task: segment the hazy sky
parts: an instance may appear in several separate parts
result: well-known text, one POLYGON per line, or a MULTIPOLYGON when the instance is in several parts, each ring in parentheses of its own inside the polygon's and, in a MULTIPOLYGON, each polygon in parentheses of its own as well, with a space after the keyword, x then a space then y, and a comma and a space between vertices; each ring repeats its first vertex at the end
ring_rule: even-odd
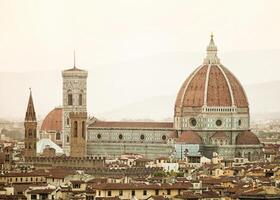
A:
MULTIPOLYGON (((144 99, 154 93, 149 87, 150 82, 165 82, 171 70, 162 69, 163 76, 153 77, 146 84, 132 83, 138 74, 128 74, 136 70, 144 74, 154 70, 152 66, 154 62, 141 67, 141 62, 155 57, 179 53, 199 55, 191 59, 185 59, 186 71, 182 71, 182 68, 170 65, 175 74, 184 73, 178 80, 171 76, 177 84, 172 85, 173 90, 158 86, 161 90, 157 95, 172 94, 179 89, 183 79, 202 62, 206 47, 209 41, 209 35, 213 31, 220 54, 249 52, 279 50, 280 42, 280 11, 280 0, 274 0, 213 0, 209 1, 201 0, 101 0, 97 1, 89 0, 0 0, 0 75, 5 76, 4 72, 11 72, 54 71, 58 75, 53 77, 53 83, 61 83, 60 74, 61 70, 71 67, 73 62, 73 48, 77 53, 77 65, 90 71, 90 78, 95 80, 95 84, 100 83, 100 87, 95 88, 94 95, 102 96, 104 105, 98 105, 108 111, 140 98, 144 99), (113 84, 127 87, 123 98, 111 103, 117 93, 103 92, 109 88, 101 86, 105 81, 107 85, 113 84), (125 63, 129 63, 130 70, 119 72, 119 67, 125 63), (115 72, 119 74, 115 81, 107 81, 106 76, 113 80, 115 72), (141 93, 141 88, 147 92, 141 93), (137 92, 132 88, 137 88, 137 92), (130 96, 134 97, 129 100, 130 96)), ((234 59, 225 57, 222 61, 235 73, 242 83, 254 83, 272 80, 279 80, 280 66, 278 59, 268 60, 271 65, 263 64, 264 68, 251 66, 245 67, 229 66, 235 64, 234 59)), ((61 103, 61 85, 57 85, 56 92, 46 91, 48 96, 54 96, 52 103, 43 102, 48 109, 61 103)), ((36 88, 37 83, 33 81, 31 86, 39 93, 40 88, 36 88)), ((243 63, 252 62, 245 59, 243 63)), ((36 79, 39 85, 40 80, 36 79)), ((24 96, 25 100, 28 94, 24 96)))
POLYGON ((236 51, 267 49, 279 49, 280 43, 280 28, 279 24, 280 16, 280 1, 276 0, 235 0, 229 1, 220 0, 202 1, 196 0, 191 1, 185 0, 101 0, 97 1, 91 0, 20 0, 16 1, 10 0, 0 0, 0 71, 16 71, 33 70, 62 69, 72 64, 72 50, 76 49, 79 63, 87 68, 93 68, 95 64, 112 63, 164 52, 180 51, 201 52, 208 42, 210 33, 214 32, 219 48, 224 51, 236 51))

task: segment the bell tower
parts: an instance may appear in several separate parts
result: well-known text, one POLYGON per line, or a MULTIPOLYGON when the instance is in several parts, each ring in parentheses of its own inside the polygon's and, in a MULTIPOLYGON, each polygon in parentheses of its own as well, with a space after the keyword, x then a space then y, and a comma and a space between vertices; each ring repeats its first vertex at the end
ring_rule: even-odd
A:
POLYGON ((36 155, 36 151, 37 133, 37 124, 36 115, 34 107, 31 89, 30 90, 30 94, 26 112, 24 124, 25 130, 25 135, 24 139, 25 147, 24 156, 27 157, 35 157, 36 155))
MULTIPOLYGON (((76 119, 75 113, 83 113, 83 120, 86 121, 87 105, 87 79, 88 73, 84 70, 76 68, 75 63, 75 55, 74 57, 74 67, 70 69, 65 70, 62 72, 63 82, 63 128, 62 126, 63 149, 66 155, 69 156, 71 149, 71 140, 72 138, 70 133, 71 127, 73 124, 70 118, 70 112, 74 116, 71 118, 76 119)), ((79 117, 77 121, 79 129, 81 120, 79 117)), ((85 130, 85 136, 86 134, 86 128, 85 130)))
POLYGON ((71 112, 69 115, 71 124, 70 133, 70 156, 73 157, 84 157, 86 154, 86 127, 87 113, 85 112, 71 112))

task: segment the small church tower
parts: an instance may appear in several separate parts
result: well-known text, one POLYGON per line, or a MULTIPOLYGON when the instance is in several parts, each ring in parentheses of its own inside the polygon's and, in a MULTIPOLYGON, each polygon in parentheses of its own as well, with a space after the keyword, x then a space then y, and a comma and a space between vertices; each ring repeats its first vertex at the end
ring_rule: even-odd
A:
POLYGON ((30 92, 30 94, 26 112, 24 124, 25 130, 25 137, 24 141, 25 143, 25 147, 24 156, 27 157, 35 157, 36 155, 36 151, 37 133, 37 124, 36 115, 33 102, 31 89, 30 92))

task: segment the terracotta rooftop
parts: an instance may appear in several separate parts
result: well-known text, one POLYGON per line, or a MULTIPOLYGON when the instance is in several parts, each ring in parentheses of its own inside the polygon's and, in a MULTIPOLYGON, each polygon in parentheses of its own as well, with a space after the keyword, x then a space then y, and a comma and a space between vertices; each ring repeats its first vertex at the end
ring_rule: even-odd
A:
POLYGON ((26 192, 29 194, 49 194, 53 192, 54 191, 56 190, 54 189, 36 189, 26 192))
POLYGON ((97 121, 89 125, 89 127, 94 128, 135 128, 139 129, 143 128, 156 129, 172 129, 173 127, 173 123, 171 122, 133 122, 115 121, 97 121))
POLYGON ((189 130, 190 131, 186 131, 182 132, 178 139, 175 141, 178 143, 193 144, 202 144, 202 140, 201 138, 196 132, 189 130))
POLYGON ((184 107, 200 107, 204 106, 215 107, 228 107, 235 106, 239 108, 248 108, 248 101, 244 90, 242 86, 238 80, 227 68, 222 65, 217 57, 217 49, 214 42, 212 37, 210 44, 213 45, 207 48, 214 47, 214 49, 210 49, 207 53, 206 61, 212 61, 210 62, 205 62, 194 71, 185 81, 181 87, 178 93, 175 105, 176 110, 181 109, 184 107))
POLYGON ((205 65, 200 67, 192 74, 186 80, 183 84, 177 96, 175 107, 202 107, 205 101, 206 105, 212 107, 210 106, 220 107, 218 106, 229 107, 235 105, 238 107, 248 107, 248 103, 245 92, 243 88, 239 82, 230 71, 223 66, 219 65, 205 65))
POLYGON ((183 182, 185 183, 164 184, 143 184, 141 183, 137 184, 115 183, 97 184, 93 186, 93 188, 101 190, 105 190, 120 189, 124 189, 122 190, 129 189, 133 189, 137 190, 144 189, 186 189, 192 187, 192 184, 188 182, 183 182))
POLYGON ((212 137, 213 138, 221 139, 225 139, 229 137, 225 134, 225 133, 221 131, 217 131, 212 137))
POLYGON ((236 138, 236 145, 259 145, 260 143, 260 142, 257 136, 252 132, 248 130, 249 131, 244 131, 239 134, 236 138))
POLYGON ((258 188, 257 188, 246 191, 240 195, 243 196, 267 196, 274 197, 272 196, 276 197, 277 196, 279 200, 280 196, 280 189, 272 186, 263 186, 258 188))
POLYGON ((41 128, 41 130, 46 131, 62 131, 62 108, 55 108, 50 112, 48 114, 43 121, 41 128))

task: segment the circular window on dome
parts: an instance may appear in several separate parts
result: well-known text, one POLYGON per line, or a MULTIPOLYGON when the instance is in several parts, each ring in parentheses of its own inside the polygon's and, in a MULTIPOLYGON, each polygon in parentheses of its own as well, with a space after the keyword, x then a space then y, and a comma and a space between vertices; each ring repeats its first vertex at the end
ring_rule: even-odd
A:
POLYGON ((197 124, 197 122, 195 118, 191 118, 190 121, 191 126, 195 127, 197 124))
POLYGON ((240 118, 238 121, 238 125, 241 126, 242 122, 240 118))
POLYGON ((141 140, 144 140, 145 138, 146 137, 142 134, 140 137, 141 140))
POLYGON ((123 135, 121 134, 119 134, 119 139, 122 140, 123 139, 123 135))
POLYGON ((222 125, 222 121, 221 120, 217 120, 216 123, 217 126, 221 126, 222 125))
POLYGON ((166 135, 163 135, 162 138, 162 140, 166 140, 166 135))
POLYGON ((97 137, 99 139, 101 139, 101 134, 98 134, 97 137))

